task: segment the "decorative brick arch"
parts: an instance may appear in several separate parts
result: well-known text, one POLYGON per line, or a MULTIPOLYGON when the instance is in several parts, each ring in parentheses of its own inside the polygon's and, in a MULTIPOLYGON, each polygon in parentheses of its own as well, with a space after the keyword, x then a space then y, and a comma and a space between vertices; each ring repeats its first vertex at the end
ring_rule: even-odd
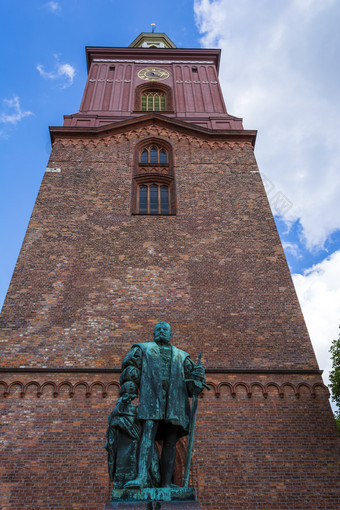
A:
POLYGON ((174 111, 173 96, 171 87, 163 83, 154 82, 150 83, 145 83, 141 84, 135 88, 135 92, 134 111, 140 112, 141 110, 142 97, 143 93, 148 91, 152 91, 156 92, 157 91, 165 93, 165 111, 168 113, 174 111))

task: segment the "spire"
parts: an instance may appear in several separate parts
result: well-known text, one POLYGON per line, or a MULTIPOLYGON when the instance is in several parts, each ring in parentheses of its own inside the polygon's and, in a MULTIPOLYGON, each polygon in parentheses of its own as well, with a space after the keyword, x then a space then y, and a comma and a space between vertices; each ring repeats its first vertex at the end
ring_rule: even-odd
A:
POLYGON ((152 32, 142 32, 128 47, 133 47, 138 48, 136 47, 149 48, 176 48, 176 46, 169 38, 165 33, 156 33, 155 30, 157 26, 155 23, 150 24, 152 28, 152 32))

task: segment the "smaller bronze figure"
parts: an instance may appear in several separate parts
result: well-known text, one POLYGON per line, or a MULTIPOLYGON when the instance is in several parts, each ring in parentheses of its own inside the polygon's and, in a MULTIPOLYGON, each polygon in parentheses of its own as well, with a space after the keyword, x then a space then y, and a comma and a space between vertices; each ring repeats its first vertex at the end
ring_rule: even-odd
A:
POLYGON ((135 344, 125 358, 122 365, 123 371, 120 378, 121 386, 120 397, 114 410, 109 417, 109 424, 106 447, 108 451, 110 480, 114 481, 115 488, 123 488, 172 487, 172 482, 176 452, 176 442, 179 438, 188 434, 190 422, 190 410, 189 397, 196 396, 206 387, 204 371, 199 362, 197 366, 190 358, 189 354, 171 345, 171 328, 168 323, 162 322, 156 325, 154 331, 154 341, 135 344), (157 440, 163 441, 161 457, 159 462, 155 446, 157 440), (130 403, 139 395, 138 406, 130 403))

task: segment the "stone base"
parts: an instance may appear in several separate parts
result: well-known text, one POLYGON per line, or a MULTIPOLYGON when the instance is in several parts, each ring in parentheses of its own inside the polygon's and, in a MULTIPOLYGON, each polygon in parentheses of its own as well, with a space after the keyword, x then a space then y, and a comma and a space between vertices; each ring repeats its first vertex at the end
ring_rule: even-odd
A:
POLYGON ((192 488, 185 488, 179 487, 177 488, 156 488, 134 489, 113 489, 111 495, 111 501, 106 503, 105 510, 181 510, 201 510, 200 506, 196 498, 196 489, 192 488))
POLYGON ((111 495, 111 502, 132 501, 196 501, 196 488, 189 488, 177 487, 175 488, 148 488, 140 489, 136 488, 126 489, 113 489, 111 495))
POLYGON ((202 510, 198 501, 188 500, 184 501, 178 500, 176 501, 115 501, 107 502, 105 506, 104 510, 202 510))

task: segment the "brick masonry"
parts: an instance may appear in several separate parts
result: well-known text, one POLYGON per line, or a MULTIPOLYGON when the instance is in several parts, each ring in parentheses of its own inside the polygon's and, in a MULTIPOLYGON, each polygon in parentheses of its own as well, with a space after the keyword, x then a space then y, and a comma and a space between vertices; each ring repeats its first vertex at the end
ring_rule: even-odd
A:
POLYGON ((131 216, 132 175, 134 147, 141 139, 143 131, 113 135, 99 140, 57 139, 47 168, 60 168, 61 172, 49 172, 45 174, 2 313, 1 324, 6 333, 2 342, 5 366, 36 366, 119 367, 122 355, 133 342, 148 338, 156 320, 170 320, 173 330, 173 341, 178 347, 190 350, 195 359, 202 349, 207 367, 318 369, 255 160, 251 143, 246 141, 207 141, 178 135, 175 130, 169 128, 165 134, 156 125, 145 128, 144 138, 152 137, 169 142, 173 148, 177 198, 177 216, 131 216))
MULTIPOLYGON (((307 386, 301 386, 298 397, 290 383, 294 382, 296 387, 302 379, 311 383, 316 380, 314 376, 253 376, 236 374, 228 377, 215 374, 207 377, 209 384, 218 382, 236 384, 236 391, 234 397, 226 384, 221 385, 219 398, 214 391, 206 392, 199 402, 199 408, 193 466, 192 484, 196 487, 202 508, 260 508, 273 509, 338 508, 339 440, 324 386, 317 386, 313 397, 307 386), (244 384, 271 382, 266 398, 259 384, 253 385, 251 397, 244 384), (284 387, 281 397, 275 383, 284 387)), ((57 397, 52 384, 47 384, 38 398, 36 385, 30 384, 22 397, 20 385, 14 384, 3 401, 1 420, 3 433, 2 455, 7 460, 2 465, 1 509, 10 509, 20 507, 29 508, 94 509, 103 508, 111 489, 107 476, 105 444, 106 420, 118 396, 118 387, 113 382, 119 378, 101 374, 99 382, 109 385, 107 395, 103 397, 102 387, 98 382, 98 376, 93 374, 69 375, 45 375, 37 374, 21 374, 19 382, 28 383, 32 381, 61 383, 57 397), (90 385, 95 381, 90 394, 80 380, 90 385), (66 381, 71 382, 75 389, 72 397, 66 381)), ((177 475, 183 471, 184 457, 180 444, 176 468, 177 475)), ((7 374, 7 380, 13 382, 18 379, 18 375, 7 374)))
MULTIPOLYGON (((104 371, 119 368, 124 355, 133 342, 150 340, 154 323, 167 319, 173 327, 173 344, 191 353, 194 360, 202 350, 209 383, 213 390, 200 399, 192 478, 202 509, 339 509, 339 438, 324 387, 254 157, 252 132, 211 133, 203 129, 184 127, 151 114, 129 123, 116 123, 103 131, 55 131, 53 149, 47 168, 61 170, 45 174, 1 315, 2 382, 0 386, 3 428, 0 470, 2 475, 1 509, 75 508, 103 509, 110 491, 104 446, 107 417, 117 400, 119 374, 104 371), (173 151, 177 209, 175 217, 131 215, 134 154, 137 143, 152 138, 169 143, 173 151), (19 367, 40 369, 30 373, 19 367)), ((180 480, 184 448, 180 443, 175 478, 180 480)))

